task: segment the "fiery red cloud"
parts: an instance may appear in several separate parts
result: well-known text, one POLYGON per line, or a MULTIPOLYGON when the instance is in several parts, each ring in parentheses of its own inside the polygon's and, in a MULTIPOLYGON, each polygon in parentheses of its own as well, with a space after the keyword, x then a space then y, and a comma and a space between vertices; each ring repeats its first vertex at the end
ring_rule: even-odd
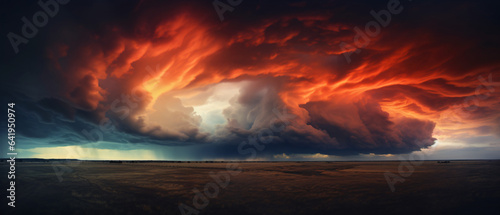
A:
POLYGON ((254 131, 267 128, 273 108, 285 107, 296 117, 278 138, 284 152, 297 152, 332 154, 355 153, 401 153, 414 151, 434 144, 437 139, 452 139, 474 134, 498 135, 500 112, 500 91, 495 81, 499 80, 500 64, 492 47, 498 48, 497 39, 486 35, 479 28, 476 36, 458 31, 471 27, 475 23, 450 23, 445 15, 464 12, 460 7, 452 7, 432 20, 422 15, 424 4, 407 5, 401 14, 393 17, 389 26, 381 29, 380 34, 372 38, 366 47, 347 50, 341 47, 341 42, 352 43, 357 34, 354 29, 374 19, 365 7, 349 8, 331 3, 305 3, 302 9, 296 4, 283 3, 281 10, 273 3, 247 3, 220 23, 213 10, 189 4, 166 9, 149 2, 144 2, 129 12, 127 22, 105 22, 97 28, 81 23, 70 26, 60 32, 57 38, 47 48, 50 70, 59 84, 48 86, 51 97, 59 98, 75 109, 85 111, 85 117, 96 123, 106 118, 112 119, 120 131, 158 140, 192 143, 219 142, 233 142, 254 131), (201 111, 201 107, 220 101, 228 103, 214 110, 224 118, 224 122, 213 123, 201 111), (450 24, 455 30, 445 31, 431 21, 450 24), (123 96, 130 98, 132 105, 127 104, 123 96), (346 53, 351 53, 349 62, 344 58, 346 53))

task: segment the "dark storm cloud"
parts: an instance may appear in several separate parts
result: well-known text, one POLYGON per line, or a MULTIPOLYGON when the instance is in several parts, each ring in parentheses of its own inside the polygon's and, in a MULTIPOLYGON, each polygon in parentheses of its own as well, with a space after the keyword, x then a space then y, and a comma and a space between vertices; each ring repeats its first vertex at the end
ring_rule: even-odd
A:
MULTIPOLYGON (((231 12, 224 13, 225 20, 221 23, 210 1, 76 1, 61 7, 61 11, 30 43, 21 46, 19 55, 13 55, 8 40, 2 41, 3 58, 1 68, 5 73, 5 92, 19 92, 5 97, 18 97, 27 115, 19 119, 26 122, 23 136, 55 144, 77 144, 95 139, 82 134, 82 130, 101 132, 105 141, 149 143, 167 145, 189 145, 202 143, 204 151, 214 157, 237 157, 237 144, 269 126, 275 116, 273 109, 287 108, 295 117, 283 132, 273 133, 273 141, 262 154, 291 153, 353 154, 362 153, 409 153, 434 144, 435 116, 464 101, 476 88, 477 76, 500 66, 496 54, 499 48, 496 5, 490 1, 464 1, 402 1, 403 13, 392 16, 390 25, 352 56, 352 63, 346 62, 340 46, 342 42, 352 43, 355 36, 354 27, 362 27, 373 19, 369 11, 386 9, 388 1, 245 1, 231 12), (213 136, 199 129, 202 121, 192 107, 186 106, 173 93, 210 86, 215 83, 249 81, 230 102, 230 106, 222 111, 227 123, 218 126, 213 136), (154 87, 161 95, 141 89, 141 99, 123 100, 134 94, 134 87, 142 85, 147 76, 159 76, 159 85, 173 88, 154 87), (142 115, 152 103, 158 113, 149 115, 162 123, 151 125, 142 115), (104 131, 99 126, 110 119, 114 131, 104 131), (180 74, 162 73, 155 69, 155 65, 180 74), (153 67, 154 72, 144 72, 147 66, 153 67)), ((482 119, 499 115, 498 92, 484 100, 485 104, 470 112, 469 119, 482 119)), ((36 7, 21 10, 19 5, 12 3, 15 10, 3 14, 2 20, 14 17, 2 31, 18 31, 21 25, 17 17, 32 14, 36 7)), ((499 130, 478 126, 484 135, 499 130)))

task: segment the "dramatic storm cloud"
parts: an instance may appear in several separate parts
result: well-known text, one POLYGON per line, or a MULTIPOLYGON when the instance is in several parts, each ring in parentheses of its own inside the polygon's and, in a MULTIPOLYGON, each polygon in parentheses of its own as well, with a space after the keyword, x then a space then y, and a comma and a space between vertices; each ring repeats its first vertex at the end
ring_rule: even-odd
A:
MULTIPOLYGON (((91 142, 111 142, 120 150, 120 143, 173 147, 163 149, 184 151, 187 158, 246 158, 238 152, 238 144, 273 126, 276 112, 288 112, 288 122, 282 131, 269 134, 272 141, 259 155, 264 157, 287 158, 294 155, 312 159, 322 159, 334 156, 366 154, 379 155, 409 153, 433 146, 438 142, 447 147, 500 147, 500 86, 499 35, 497 6, 487 1, 394 1, 376 3, 365 1, 246 1, 223 13, 223 22, 211 1, 143 1, 131 2, 111 1, 71 2, 59 8, 59 14, 28 43, 19 45, 19 53, 15 55, 10 40, 4 39, 2 70, 6 72, 4 82, 4 103, 14 99, 19 107, 19 136, 36 147, 81 145, 91 142)), ((7 13, 14 21, 4 31, 21 32, 22 22, 16 19, 32 11, 18 9, 7 13)))

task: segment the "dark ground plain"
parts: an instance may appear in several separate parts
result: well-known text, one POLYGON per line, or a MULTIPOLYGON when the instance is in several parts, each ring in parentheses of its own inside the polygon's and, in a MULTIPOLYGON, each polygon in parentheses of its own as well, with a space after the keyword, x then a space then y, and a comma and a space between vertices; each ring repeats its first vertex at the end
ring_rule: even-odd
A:
MULTIPOLYGON (((434 161, 427 161, 418 166, 414 166, 414 172, 401 183, 395 183, 395 192, 391 192, 383 175, 387 171, 397 174, 400 161, 392 162, 288 162, 266 163, 239 163, 244 171, 230 178, 230 184, 219 192, 218 196, 210 199, 208 206, 200 210, 200 214, 403 214, 500 214, 500 161, 453 161, 449 163, 438 163, 434 161)), ((215 182, 208 173, 225 171, 227 163, 118 163, 96 162, 67 162, 73 172, 62 174, 63 182, 59 181, 50 162, 17 162, 16 167, 16 209, 4 207, 1 214, 171 214, 181 214, 177 205, 182 203, 193 207, 194 187, 202 191, 208 182, 215 182)), ((8 165, 4 161, 0 166, 2 174, 1 183, 3 190, 3 205, 6 206, 8 165)))

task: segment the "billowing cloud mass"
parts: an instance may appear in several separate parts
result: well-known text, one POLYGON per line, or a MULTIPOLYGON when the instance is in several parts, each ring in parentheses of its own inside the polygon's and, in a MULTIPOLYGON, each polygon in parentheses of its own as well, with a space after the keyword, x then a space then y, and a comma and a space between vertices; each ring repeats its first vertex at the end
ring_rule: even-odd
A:
POLYGON ((30 122, 18 133, 28 140, 55 145, 74 145, 98 141, 191 147, 202 146, 208 158, 238 158, 238 144, 275 125, 276 112, 288 112, 288 122, 283 130, 269 134, 272 141, 259 155, 290 158, 290 154, 313 159, 339 155, 378 154, 382 155, 408 153, 435 145, 436 141, 467 146, 500 146, 500 76, 498 15, 489 2, 473 1, 399 1, 398 13, 389 14, 390 18, 372 14, 388 8, 387 2, 354 1, 246 1, 224 13, 222 22, 210 1, 138 1, 134 3, 96 1, 91 2, 73 2, 61 8, 61 13, 43 30, 43 35, 23 45, 19 55, 5 54, 13 61, 2 63, 11 78, 7 95, 16 98, 20 108, 27 114, 20 119, 30 122), (388 25, 366 28, 367 24, 384 18, 388 25))

